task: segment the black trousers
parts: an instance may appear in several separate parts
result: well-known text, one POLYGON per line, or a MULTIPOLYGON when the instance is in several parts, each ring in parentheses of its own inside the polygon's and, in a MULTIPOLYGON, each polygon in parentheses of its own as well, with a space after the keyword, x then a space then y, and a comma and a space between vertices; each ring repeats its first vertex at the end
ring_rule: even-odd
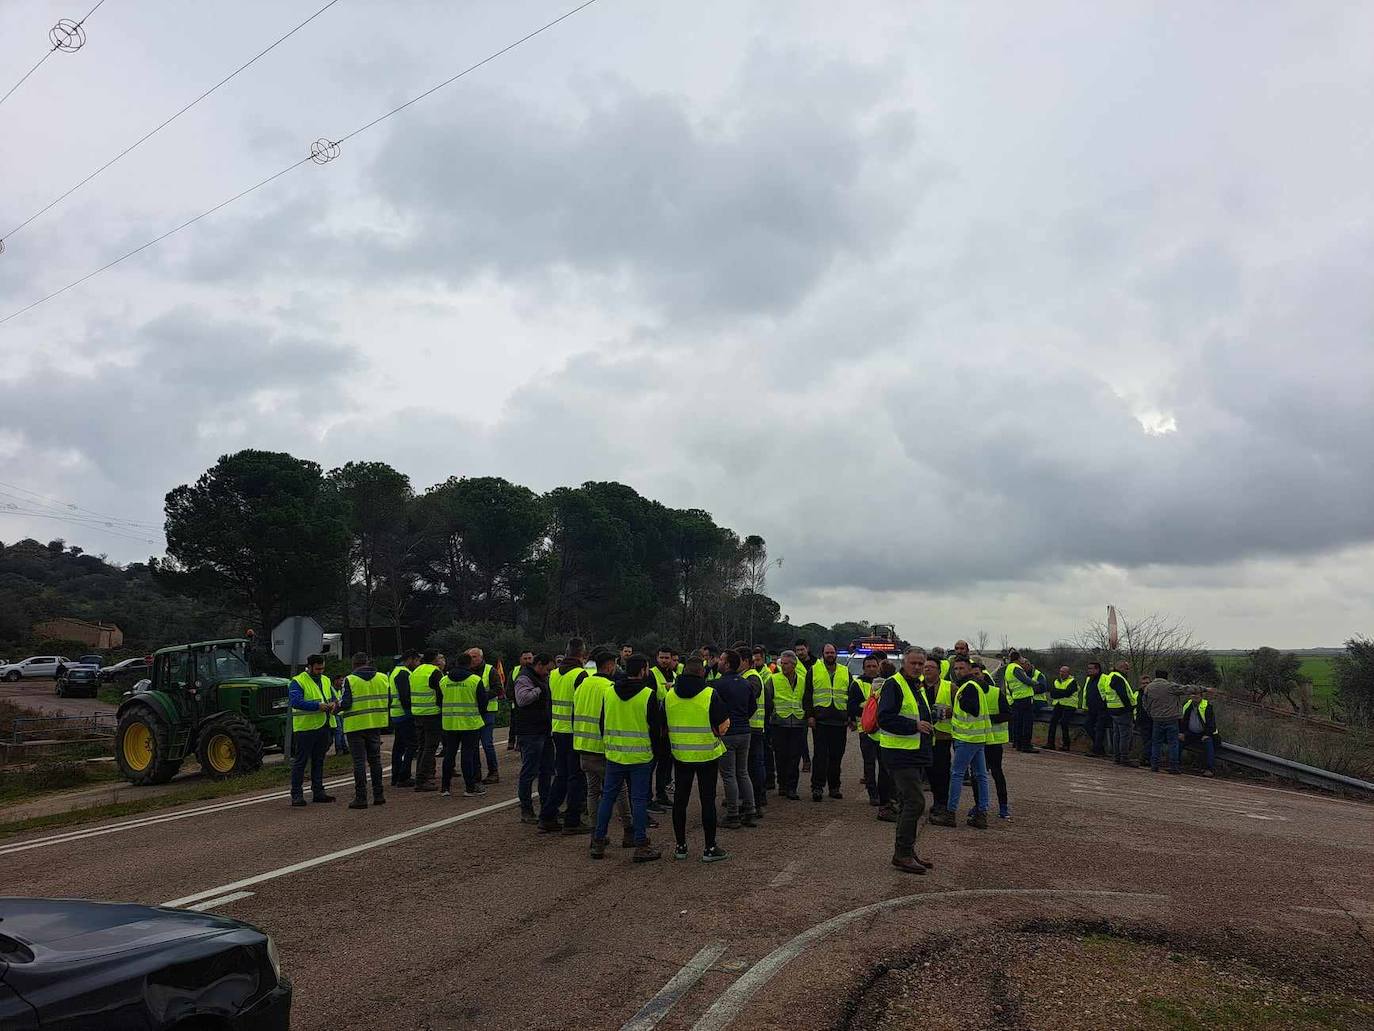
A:
POLYGON ((917 837, 919 820, 925 809, 925 801, 921 783, 921 768, 917 766, 898 766, 892 768, 895 789, 901 800, 897 816, 895 833, 894 856, 900 858, 913 856, 917 837))
POLYGON ((1086 717, 1086 729, 1092 744, 1091 755, 1102 756, 1106 754, 1107 737, 1111 719, 1106 710, 1089 710, 1086 717))
POLYGON ((779 793, 786 795, 797 793, 800 773, 799 767, 805 742, 806 727, 802 726, 773 726, 772 731, 772 740, 776 763, 776 773, 779 793))
POLYGON ((666 742, 656 742, 654 746, 654 762, 652 799, 663 805, 669 805, 671 801, 668 794, 668 790, 674 779, 674 763, 669 746, 666 742))
POLYGON ((714 758, 705 762, 684 762, 674 759, 674 777, 675 785, 672 816, 677 845, 686 845, 686 823, 687 811, 694 780, 699 788, 703 831, 706 849, 716 845, 717 817, 716 797, 720 759, 714 758))
POLYGON ((841 765, 847 743, 847 728, 845 724, 830 724, 818 722, 813 729, 814 751, 811 779, 812 793, 825 791, 827 785, 831 793, 840 791, 841 765))
POLYGON ((1047 745, 1052 750, 1055 746, 1056 729, 1062 728, 1063 747, 1067 750, 1070 744, 1070 723, 1075 711, 1071 706, 1053 705, 1051 711, 1048 730, 1047 745))
POLYGON ((460 762, 460 769, 465 789, 471 792, 478 782, 481 768, 481 728, 468 730, 442 730, 444 748, 441 771, 441 789, 448 792, 452 782, 456 760, 460 762))
POLYGON ((892 775, 881 759, 881 748, 874 737, 861 733, 859 740, 863 762, 865 782, 869 799, 883 805, 887 805, 892 801, 894 793, 892 775))
POLYGON ((932 810, 941 810, 945 808, 949 793, 952 759, 952 739, 936 737, 933 741, 932 762, 926 771, 932 792, 932 810))
POLYGON ((1006 778, 1003 769, 1003 758, 1004 746, 1000 743, 995 744, 987 743, 984 748, 985 761, 990 775, 995 785, 999 806, 999 811, 1004 813, 1008 812, 1008 795, 1006 778))
POLYGON ((381 756, 381 728, 375 728, 358 731, 348 732, 346 736, 350 753, 352 757, 355 792, 355 800, 363 801, 367 800, 367 773, 371 773, 374 800, 384 798, 381 756))
POLYGON ((333 738, 333 729, 326 726, 314 730, 293 732, 291 740, 293 753, 291 763, 291 794, 293 798, 302 798, 306 766, 309 765, 312 794, 317 799, 325 797, 327 793, 324 784, 324 770, 326 753, 333 738))
POLYGON ((402 717, 393 721, 393 746, 391 756, 391 784, 395 786, 403 782, 411 781, 415 761, 416 745, 415 725, 412 717, 402 717))
POLYGON ((416 768, 415 779, 416 785, 432 784, 435 778, 435 752, 442 738, 442 721, 439 715, 413 717, 416 735, 416 768))
POLYGON ((1012 716, 1010 730, 1011 745, 1019 749, 1024 750, 1031 747, 1034 724, 1034 697, 1027 697, 1012 701, 1012 716))

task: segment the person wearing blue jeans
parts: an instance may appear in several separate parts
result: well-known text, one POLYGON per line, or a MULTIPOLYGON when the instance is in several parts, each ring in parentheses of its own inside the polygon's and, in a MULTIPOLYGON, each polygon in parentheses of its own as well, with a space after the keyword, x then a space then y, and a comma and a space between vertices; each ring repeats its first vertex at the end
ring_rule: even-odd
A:
POLYGON ((625 674, 606 694, 601 717, 601 729, 605 750, 605 773, 591 844, 591 858, 604 858, 610 822, 624 784, 628 781, 631 813, 631 834, 635 849, 632 858, 635 863, 660 859, 661 852, 651 846, 648 836, 648 807, 652 786, 654 740, 666 732, 662 704, 657 697, 655 682, 646 678, 648 658, 636 652, 625 661, 625 674))
POLYGON ((951 694, 951 726, 954 749, 946 809, 929 816, 929 823, 945 826, 955 827, 965 772, 972 770, 975 790, 975 807, 966 820, 967 824, 978 829, 987 829, 987 813, 990 807, 988 778, 984 742, 991 733, 991 720, 984 712, 982 688, 967 660, 957 656, 951 664, 953 687, 951 694))
POLYGON ((540 654, 523 663, 512 687, 511 733, 517 737, 522 759, 517 789, 521 823, 534 825, 539 822, 533 806, 532 789, 537 780, 540 802, 549 797, 554 763, 554 753, 551 736, 551 697, 548 685, 548 675, 553 661, 548 654, 540 654))
POLYGON ((537 823, 532 796, 533 789, 537 781, 539 799, 543 800, 549 797, 554 766, 555 754, 551 736, 520 733, 518 741, 521 758, 521 767, 517 791, 521 812, 522 822, 537 823))
POLYGON ((1178 721, 1174 721, 1156 719, 1153 724, 1150 752, 1151 769, 1157 772, 1160 767, 1161 753, 1167 749, 1170 773, 1180 773, 1180 746, 1178 721))

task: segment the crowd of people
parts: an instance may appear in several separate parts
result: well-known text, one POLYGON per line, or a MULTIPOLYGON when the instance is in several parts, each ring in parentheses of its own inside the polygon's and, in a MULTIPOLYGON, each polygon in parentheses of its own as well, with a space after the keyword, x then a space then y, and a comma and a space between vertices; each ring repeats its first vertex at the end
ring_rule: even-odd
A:
POLYGON ((829 643, 814 657, 805 639, 771 659, 762 648, 740 644, 723 651, 707 644, 686 657, 664 645, 651 658, 628 647, 593 649, 574 637, 560 656, 524 652, 508 678, 475 647, 450 658, 437 651, 408 651, 390 673, 379 672, 365 653, 353 656, 351 673, 335 681, 324 675, 324 657, 312 655, 289 689, 293 736, 291 805, 305 806, 304 781, 308 765, 314 802, 331 802, 322 777, 329 742, 353 755, 355 793, 350 809, 385 804, 387 786, 451 795, 457 773, 465 797, 478 797, 501 778, 493 733, 503 701, 511 711, 508 749, 520 750, 519 819, 543 834, 590 835, 590 858, 604 859, 613 822, 636 863, 662 858, 649 836, 658 815, 671 815, 675 860, 691 857, 686 821, 694 793, 701 811, 702 863, 726 860, 717 829, 756 828, 774 800, 801 801, 802 777, 808 773, 811 802, 844 799, 840 769, 851 733, 858 733, 866 795, 879 820, 895 823, 894 867, 919 875, 933 867, 916 849, 921 826, 956 827, 966 780, 975 798, 964 825, 988 829, 992 782, 1000 820, 1012 819, 1003 757, 1006 747, 1036 754, 1033 732, 1039 709, 1050 708, 1047 748, 1067 748, 1080 715, 1092 755, 1179 774, 1181 748, 1191 745, 1204 755, 1206 776, 1212 775, 1216 726, 1214 705, 1199 688, 1184 688, 1161 669, 1134 688, 1126 660, 1107 672, 1091 661, 1081 679, 1063 665, 1054 679, 1014 649, 994 671, 961 640, 950 650, 907 647, 896 654, 872 651, 855 674, 829 643), (389 726, 394 735, 389 784, 382 783, 381 734, 389 726))

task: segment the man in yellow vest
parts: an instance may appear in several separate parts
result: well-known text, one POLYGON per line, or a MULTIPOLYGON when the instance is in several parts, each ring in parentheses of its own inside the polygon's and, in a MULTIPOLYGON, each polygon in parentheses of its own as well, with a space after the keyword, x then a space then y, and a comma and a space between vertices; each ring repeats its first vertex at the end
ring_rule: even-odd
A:
POLYGON ((773 704, 769 724, 776 761, 778 791, 779 795, 790 800, 798 800, 799 766, 805 744, 806 724, 803 698, 806 682, 805 674, 798 665, 798 658, 793 650, 784 650, 779 657, 780 670, 771 677, 773 704))
POLYGON ((1026 753, 1036 753, 1040 750, 1033 745, 1034 713, 1034 697, 1038 688, 1028 662, 1024 662, 1019 652, 1014 649, 1008 652, 1006 664, 1001 673, 1006 692, 1011 701, 1012 717, 1010 732, 1010 743, 1019 751, 1026 753))
POLYGON ((749 722, 750 730, 749 771, 754 794, 755 818, 760 819, 766 815, 767 797, 770 776, 773 772, 773 760, 767 732, 769 717, 772 709, 771 672, 767 669, 764 650, 760 647, 740 649, 741 660, 747 659, 744 676, 751 686, 756 706, 749 722))
POLYGON ((465 797, 477 797, 486 793, 480 782, 481 760, 480 748, 486 693, 480 677, 472 667, 470 653, 459 653, 446 668, 440 682, 441 708, 441 724, 444 750, 441 772, 441 790, 444 797, 449 797, 456 761, 460 761, 465 797))
POLYGON ((922 665, 921 686, 933 715, 931 762, 927 772, 932 794, 932 815, 943 811, 948 794, 953 749, 952 728, 950 717, 952 705, 952 682, 940 674, 941 666, 937 660, 928 657, 922 665))
POLYGON ((1204 697, 1204 687, 1192 684, 1189 688, 1189 698, 1183 705, 1179 736, 1180 748, 1189 747, 1202 750, 1205 760, 1204 777, 1214 777, 1215 747, 1217 728, 1214 703, 1204 697))
POLYGON ((586 802, 586 782, 573 741, 573 707, 576 688, 589 674, 585 668, 587 659, 585 642, 580 638, 572 638, 568 642, 562 661, 548 676, 552 710, 552 734, 555 752, 554 777, 547 797, 543 799, 539 827, 540 833, 561 833, 571 835, 587 832, 589 828, 582 818, 586 802), (560 807, 562 823, 560 828, 560 807))
MULTIPOLYGON (((881 762, 880 747, 880 730, 870 734, 861 731, 859 737, 864 773, 864 780, 870 805, 886 809, 890 806, 892 799, 890 776, 881 762)), ((876 689, 880 694, 883 682, 879 676, 880 660, 876 654, 870 654, 863 659, 861 674, 850 682, 850 717, 856 722, 862 718, 862 710, 876 689)))
POLYGON ((1098 689, 1111 719, 1115 734, 1114 746, 1115 750, 1114 760, 1117 765, 1131 766, 1130 756, 1133 750, 1133 738, 1135 695, 1128 678, 1132 667, 1128 660, 1120 660, 1115 669, 1103 675, 1098 682, 1098 689))
POLYGON ((981 660, 973 660, 974 675, 982 689, 985 715, 989 721, 988 731, 984 746, 984 755, 989 775, 996 790, 999 807, 999 819, 1011 820, 1008 787, 1003 767, 1003 748, 1009 741, 1010 703, 1005 691, 987 671, 981 660))
POLYGON ((929 823, 950 827, 956 826, 959 802, 965 772, 972 769, 975 789, 975 807, 968 817, 968 826, 986 830, 989 805, 988 775, 983 747, 991 734, 991 723, 985 712, 982 687, 967 659, 956 658, 951 666, 953 675, 951 725, 955 748, 948 795, 944 811, 932 814, 929 823))
MULTIPOLYGON (((665 733, 654 738, 655 756, 651 773, 656 788, 648 805, 649 812, 666 813, 671 810, 672 800, 668 793, 672 783, 673 764, 665 733)), ((664 701, 669 687, 679 673, 676 651, 666 645, 660 645, 656 653, 655 664, 650 670, 651 685, 655 690, 656 697, 661 706, 664 701)))
POLYGON ((442 739, 441 698, 440 687, 446 662, 444 654, 436 650, 422 652, 422 662, 409 674, 410 706, 416 730, 416 759, 415 792, 433 792, 439 790, 435 782, 435 756, 442 739))
POLYGON ((327 794, 323 779, 326 752, 333 738, 336 723, 337 701, 330 679, 324 674, 324 656, 316 654, 307 657, 305 671, 293 678, 288 687, 288 699, 292 717, 292 759, 290 792, 292 806, 306 806, 303 787, 305 766, 309 762, 313 802, 319 803, 334 802, 334 797, 327 794))
MULTIPOLYGON (((892 865, 902 872, 922 875, 934 865, 916 854, 916 844, 921 816, 924 811, 923 773, 929 767, 933 727, 931 710, 920 684, 924 663, 924 654, 919 648, 908 648, 903 655, 901 669, 893 673, 882 686, 878 707, 879 740, 883 764, 891 773, 900 807, 897 814, 892 865)), ((938 662, 934 668, 938 677, 938 662)))
MULTIPOLYGON (((796 657, 796 669, 798 675, 808 681, 812 667, 820 660, 811 654, 809 643, 805 638, 799 638, 794 643, 793 650, 796 657)), ((801 751, 802 759, 801 772, 807 773, 812 771, 812 754, 811 735, 808 728, 804 728, 801 740, 801 751)))
POLYGON ((605 780, 596 817, 591 854, 594 860, 604 857, 609 827, 616 801, 623 792, 622 785, 628 784, 631 814, 631 833, 635 847, 632 857, 635 863, 657 860, 661 853, 651 845, 647 832, 649 821, 647 806, 650 794, 654 738, 666 734, 662 704, 652 683, 645 679, 649 661, 645 655, 632 654, 624 666, 624 677, 613 685, 605 696, 600 729, 605 749, 605 780))
POLYGON ((701 859, 706 864, 729 858, 716 842, 717 816, 716 796, 720 757, 726 751, 721 739, 729 729, 730 722, 726 704, 704 680, 704 665, 697 655, 686 660, 683 674, 675 680, 665 699, 665 716, 674 764, 675 792, 673 806, 673 823, 676 839, 675 860, 687 859, 686 816, 694 782, 698 788, 705 845, 701 859))
POLYGON ((402 653, 397 666, 392 669, 390 677, 391 683, 390 710, 393 736, 391 758, 391 787, 414 787, 413 770, 416 758, 416 732, 414 720, 411 713, 409 678, 414 669, 420 664, 421 656, 418 651, 411 649, 402 653))
POLYGON ((1050 692, 1052 708, 1047 737, 1047 747, 1051 750, 1055 750, 1056 730, 1062 726, 1062 751, 1070 751, 1070 723, 1077 709, 1080 692, 1079 685, 1069 666, 1061 665, 1050 692))
POLYGON ((803 703, 814 744, 811 790, 813 802, 820 802, 827 788, 831 799, 842 799, 841 782, 841 766, 847 743, 847 732, 850 727, 849 702, 850 675, 847 667, 838 664, 835 645, 828 643, 823 646, 821 661, 813 665, 804 690, 803 703))
POLYGON ((381 757, 381 730, 387 726, 389 718, 391 685, 388 676, 376 671, 369 656, 361 651, 352 656, 352 672, 345 678, 339 705, 339 713, 352 757, 355 794, 349 809, 364 809, 368 807, 367 774, 370 770, 372 781, 373 804, 385 805, 381 757))
MULTIPOLYGON (((602 727, 604 709, 607 692, 612 688, 618 665, 616 654, 605 647, 592 651, 591 659, 598 671, 582 679, 574 693, 573 724, 573 745, 578 756, 580 768, 586 778, 588 814, 598 814, 605 781, 607 763, 602 727)), ((634 845, 628 794, 628 781, 613 799, 614 810, 622 826, 622 847, 629 847, 634 845)), ((596 839, 594 835, 592 851, 596 853, 596 839)))
POLYGON ((500 669, 485 661, 483 649, 474 646, 468 649, 469 669, 480 678, 487 699, 483 708, 483 725, 480 736, 482 749, 486 760, 487 774, 483 784, 495 784, 500 782, 498 760, 494 742, 494 729, 501 702, 505 695, 504 678, 500 669))

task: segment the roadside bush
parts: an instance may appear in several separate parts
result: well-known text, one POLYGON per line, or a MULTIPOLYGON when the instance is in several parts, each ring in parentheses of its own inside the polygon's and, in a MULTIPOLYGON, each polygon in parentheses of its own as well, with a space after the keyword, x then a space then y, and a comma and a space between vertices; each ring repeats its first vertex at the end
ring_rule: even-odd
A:
POLYGON ((1346 653, 1333 660, 1336 697, 1345 717, 1350 723, 1366 728, 1374 726, 1374 641, 1361 637, 1356 637, 1346 642, 1346 653))
POLYGON ((1313 728, 1297 720, 1273 716, 1242 706, 1227 705, 1224 699, 1218 699, 1218 729, 1223 741, 1264 752, 1329 771, 1367 780, 1374 780, 1374 734, 1353 727, 1348 733, 1313 728))

